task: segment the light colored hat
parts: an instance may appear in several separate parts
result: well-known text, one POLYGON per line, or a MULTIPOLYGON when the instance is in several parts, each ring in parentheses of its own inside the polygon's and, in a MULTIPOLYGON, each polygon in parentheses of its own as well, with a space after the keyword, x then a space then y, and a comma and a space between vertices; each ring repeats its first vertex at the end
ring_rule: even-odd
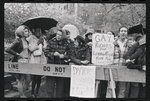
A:
POLYGON ((94 34, 95 33, 94 29, 88 29, 85 34, 84 36, 87 37, 90 33, 94 34))

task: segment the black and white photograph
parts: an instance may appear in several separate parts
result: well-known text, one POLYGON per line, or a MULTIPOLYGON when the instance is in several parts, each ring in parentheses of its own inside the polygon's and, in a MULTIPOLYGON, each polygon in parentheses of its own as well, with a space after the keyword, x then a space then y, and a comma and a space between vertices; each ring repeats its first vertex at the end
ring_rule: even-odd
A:
POLYGON ((146 4, 142 3, 4 3, 4 98, 146 98, 146 4))

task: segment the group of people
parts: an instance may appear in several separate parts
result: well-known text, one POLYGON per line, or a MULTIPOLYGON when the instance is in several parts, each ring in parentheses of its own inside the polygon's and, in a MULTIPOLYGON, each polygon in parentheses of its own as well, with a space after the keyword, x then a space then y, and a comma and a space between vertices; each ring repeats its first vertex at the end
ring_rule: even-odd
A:
MULTIPOLYGON (((85 37, 78 35, 72 40, 70 37, 70 31, 62 28, 54 27, 47 31, 46 30, 47 35, 43 35, 40 28, 37 28, 31 31, 27 26, 21 25, 16 29, 15 33, 17 36, 16 40, 8 47, 5 51, 11 54, 15 57, 10 61, 15 62, 36 63, 51 64, 56 64, 69 65, 73 64, 78 65, 85 65, 92 64, 92 35, 96 32, 92 29, 88 29, 86 33, 85 32, 85 37)), ((137 69, 141 71, 146 71, 146 35, 142 35, 141 33, 135 33, 131 35, 128 35, 128 28, 123 26, 119 28, 119 33, 117 36, 110 31, 106 33, 110 35, 114 35, 115 39, 114 44, 114 61, 113 65, 126 65, 130 69, 137 69), (141 37, 138 40, 137 37, 141 37)), ((54 98, 54 97, 58 98, 63 97, 70 97, 70 78, 54 77, 50 76, 46 76, 46 93, 45 97, 54 98)), ((145 98, 145 89, 146 83, 138 83, 116 82, 116 92, 117 98, 139 98, 137 97, 145 98)), ((21 74, 14 74, 18 80, 18 90, 21 97, 26 97, 25 92, 28 88, 29 84, 32 78, 32 93, 31 97, 38 97, 41 80, 41 76, 37 75, 21 74), (36 93, 34 91, 36 85, 36 93)), ((112 95, 111 91, 109 90, 110 86, 108 81, 100 81, 100 84, 98 88, 98 98, 110 98, 112 95)))

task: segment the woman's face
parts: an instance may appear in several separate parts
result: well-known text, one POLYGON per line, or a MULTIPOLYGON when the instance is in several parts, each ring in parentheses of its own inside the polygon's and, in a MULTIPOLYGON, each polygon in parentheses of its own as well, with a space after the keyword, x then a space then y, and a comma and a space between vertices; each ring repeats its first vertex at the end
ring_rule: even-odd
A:
POLYGON ((127 29, 128 28, 122 27, 120 30, 119 34, 120 38, 127 38, 127 29))
POLYGON ((88 39, 92 40, 92 34, 89 34, 88 37, 88 39))
POLYGON ((75 47, 78 47, 79 45, 78 41, 76 40, 74 40, 75 47))
POLYGON ((107 32, 108 35, 113 35, 112 32, 107 32))
POLYGON ((69 33, 66 35, 68 40, 69 38, 70 40, 70 33, 69 33))
POLYGON ((62 36, 62 32, 58 31, 56 35, 56 39, 59 40, 60 40, 62 36))
POLYGON ((28 29, 24 29, 24 35, 22 35, 26 38, 29 37, 29 30, 28 29))

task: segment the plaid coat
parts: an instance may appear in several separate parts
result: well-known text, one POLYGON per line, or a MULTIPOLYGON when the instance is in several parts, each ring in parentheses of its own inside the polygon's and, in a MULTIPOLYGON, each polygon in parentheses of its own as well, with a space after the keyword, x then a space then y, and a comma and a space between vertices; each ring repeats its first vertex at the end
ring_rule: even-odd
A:
POLYGON ((70 50, 68 43, 69 44, 66 39, 59 41, 58 42, 55 36, 54 38, 49 41, 48 41, 46 49, 45 48, 44 53, 47 58, 47 63, 52 64, 69 64, 65 62, 66 61, 63 61, 68 59, 71 52, 71 48, 70 50), (54 53, 57 52, 64 55, 64 59, 60 59, 58 56, 54 56, 54 53))
POLYGON ((124 57, 123 59, 124 53, 125 55, 128 50, 127 42, 128 42, 126 38, 125 42, 126 41, 124 45, 124 49, 122 52, 118 43, 119 40, 116 40, 114 43, 114 64, 117 65, 125 65, 125 61, 124 57))

